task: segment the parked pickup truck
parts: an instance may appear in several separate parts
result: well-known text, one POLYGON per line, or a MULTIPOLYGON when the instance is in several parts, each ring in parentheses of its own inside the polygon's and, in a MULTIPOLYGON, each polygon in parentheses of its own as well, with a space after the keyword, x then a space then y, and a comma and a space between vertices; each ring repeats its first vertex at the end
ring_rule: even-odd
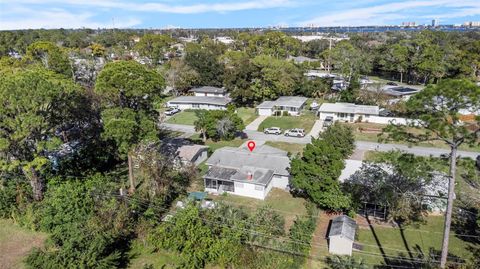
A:
POLYGON ((179 110, 181 109, 175 108, 169 108, 165 111, 165 115, 170 116, 171 116, 181 111, 179 110))
POLYGON ((305 132, 304 129, 295 128, 293 129, 292 129, 285 131, 285 136, 296 137, 303 137, 305 136, 305 132))
POLYGON ((278 127, 268 127, 270 128, 265 128, 264 131, 265 134, 273 134, 278 135, 282 134, 282 130, 278 127))
POLYGON ((323 127, 328 127, 333 124, 333 117, 331 116, 327 116, 324 121, 323 123, 323 127))

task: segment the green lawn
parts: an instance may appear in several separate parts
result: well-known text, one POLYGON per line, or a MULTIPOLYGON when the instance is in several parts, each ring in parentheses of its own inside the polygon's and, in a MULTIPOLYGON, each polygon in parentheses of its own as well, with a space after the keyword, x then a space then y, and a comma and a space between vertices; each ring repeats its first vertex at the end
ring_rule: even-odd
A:
POLYGON ((273 147, 281 149, 290 153, 293 155, 295 155, 298 153, 302 153, 306 145, 302 144, 291 143, 283 142, 279 142, 267 141, 265 144, 273 147))
POLYGON ((24 268, 22 261, 33 247, 41 247, 47 236, 46 234, 29 230, 21 227, 14 223, 12 220, 0 219, 0 268, 24 268))
POLYGON ((307 111, 304 115, 298 116, 272 116, 265 119, 259 126, 258 131, 263 132, 264 129, 270 127, 278 127, 283 130, 295 128, 300 128, 304 129, 307 134, 313 126, 316 119, 315 115, 307 111))
POLYGON ((143 245, 143 243, 136 239, 132 244, 131 250, 129 251, 130 261, 128 268, 133 269, 144 269, 147 265, 151 265, 155 268, 178 268, 179 261, 178 254, 172 253, 161 249, 155 252, 153 252, 143 245))
MULTIPOLYGON (((219 148, 228 146, 233 147, 238 147, 248 140, 244 139, 236 138, 235 139, 227 141, 214 141, 208 138, 204 145, 210 146, 209 147, 212 152, 218 149, 219 148)), ((203 144, 200 134, 195 134, 190 137, 189 138, 193 141, 198 144, 203 144)))
POLYGON ((286 232, 292 224, 295 219, 297 215, 302 215, 307 214, 305 206, 305 201, 303 198, 299 198, 293 197, 290 193, 276 188, 272 188, 265 200, 261 200, 257 199, 234 195, 230 194, 217 196, 213 195, 209 195, 212 199, 220 201, 224 201, 228 204, 236 206, 241 207, 250 212, 254 211, 257 208, 264 205, 269 205, 279 213, 284 216, 286 225, 285 226, 286 232))
MULTIPOLYGON (((363 251, 366 252, 381 254, 381 250, 379 246, 381 246, 386 256, 398 256, 402 254, 405 257, 410 257, 408 249, 414 258, 420 253, 428 254, 431 247, 436 251, 440 251, 442 243, 444 218, 440 216, 429 216, 425 224, 422 224, 417 227, 409 226, 405 227, 403 234, 399 228, 384 227, 374 226, 373 230, 361 227, 358 231, 358 243, 363 244, 363 251), (375 236, 379 239, 377 243, 375 236)), ((449 255, 454 255, 466 259, 470 258, 471 254, 467 249, 471 244, 461 240, 451 233, 449 247, 449 255)), ((371 256, 358 252, 354 252, 354 256, 364 259, 368 263, 373 263, 380 264, 383 260, 382 256, 371 256)))
MULTIPOLYGON (((378 142, 378 134, 382 132, 381 129, 387 126, 383 124, 371 123, 343 123, 352 127, 354 132, 355 140, 362 141, 378 142), (361 129, 369 128, 378 129, 378 132, 368 132, 361 129)), ((436 141, 420 142, 417 146, 427 147, 446 148, 450 148, 443 141, 435 140, 436 141)), ((472 146, 464 144, 460 146, 460 150, 471 151, 480 151, 480 145, 472 146)), ((413 145, 410 143, 401 141, 391 142, 391 143, 407 145, 413 145)), ((418 133, 419 131, 415 129, 411 130, 418 133)))
POLYGON ((182 111, 176 114, 167 120, 167 123, 177 124, 190 125, 194 125, 194 123, 197 119, 194 110, 184 110, 186 111, 182 111))
POLYGON ((246 126, 257 118, 257 116, 255 112, 255 108, 248 108, 242 107, 237 109, 237 114, 243 121, 245 125, 246 126))

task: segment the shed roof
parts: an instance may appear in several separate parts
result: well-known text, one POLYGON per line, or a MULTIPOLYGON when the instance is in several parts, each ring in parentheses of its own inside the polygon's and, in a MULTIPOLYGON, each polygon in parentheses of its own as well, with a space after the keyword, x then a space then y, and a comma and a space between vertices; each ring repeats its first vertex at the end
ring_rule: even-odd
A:
POLYGON ((191 91, 189 92, 206 93, 222 93, 222 94, 226 92, 227 91, 223 88, 221 88, 210 86, 201 86, 203 87, 194 88, 188 91, 191 91))
POLYGON ((357 226, 356 221, 349 217, 345 215, 343 215, 333 219, 331 225, 329 233, 329 238, 333 236, 341 236, 349 239, 353 241, 354 241, 355 237, 356 228, 357 226))
POLYGON ((265 101, 256 107, 257 108, 273 108, 274 106, 293 107, 299 108, 303 106, 307 100, 307 98, 306 97, 296 96, 283 96, 276 99, 278 100, 272 101, 265 101))
POLYGON ((168 101, 169 104, 183 103, 192 104, 209 104, 213 105, 226 106, 231 100, 230 98, 222 97, 202 96, 181 96, 168 101))
POLYGON ((208 146, 200 145, 183 145, 177 149, 177 153, 180 158, 190 161, 201 151, 209 149, 208 148, 208 146))
POLYGON ((321 112, 327 112, 344 113, 363 114, 374 115, 378 115, 379 113, 379 106, 358 105, 350 103, 323 103, 320 107, 318 111, 321 112))

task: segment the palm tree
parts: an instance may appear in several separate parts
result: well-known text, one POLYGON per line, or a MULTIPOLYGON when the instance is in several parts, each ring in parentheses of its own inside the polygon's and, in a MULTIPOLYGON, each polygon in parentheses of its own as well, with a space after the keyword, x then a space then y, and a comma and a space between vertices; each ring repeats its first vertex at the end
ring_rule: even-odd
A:
POLYGON ((205 144, 207 138, 206 135, 207 130, 209 122, 208 119, 207 112, 200 110, 196 110, 195 113, 197 117, 197 119, 194 123, 195 131, 200 132, 201 132, 202 136, 202 140, 205 144))

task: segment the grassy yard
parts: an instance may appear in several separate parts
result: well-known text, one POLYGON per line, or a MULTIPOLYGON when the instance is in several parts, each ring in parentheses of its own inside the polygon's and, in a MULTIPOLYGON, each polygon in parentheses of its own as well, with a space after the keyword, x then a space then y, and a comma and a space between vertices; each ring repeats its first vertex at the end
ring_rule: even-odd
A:
POLYGON ((279 142, 267 141, 265 144, 273 147, 281 149, 290 153, 293 155, 295 155, 298 153, 302 153, 305 146, 304 144, 300 144, 283 142, 279 142))
MULTIPOLYGON (((212 152, 218 149, 219 148, 228 146, 233 147, 238 147, 247 141, 246 139, 237 138, 227 141, 214 141, 208 138, 204 145, 210 146, 209 147, 212 152)), ((198 144, 203 144, 200 134, 195 134, 188 138, 198 144)))
POLYGON ((257 116, 255 112, 255 108, 248 108, 242 107, 237 109, 237 114, 243 121, 245 125, 246 126, 257 118, 257 116))
POLYGON ((258 131, 263 132, 264 129, 270 127, 278 127, 283 130, 295 128, 300 128, 305 129, 305 133, 309 133, 314 124, 316 118, 314 114, 308 112, 303 115, 299 116, 272 116, 265 119, 259 126, 258 131))
POLYGON ((284 216, 286 225, 286 231, 290 228, 297 215, 302 215, 307 214, 305 206, 305 200, 302 198, 297 198, 293 197, 290 193, 276 188, 272 188, 265 200, 262 200, 229 194, 220 196, 210 195, 212 199, 220 201, 225 201, 226 203, 241 207, 250 212, 252 212, 257 208, 264 205, 269 205, 279 213, 284 216))
MULTIPOLYGON (((364 259, 368 263, 380 264, 384 260, 381 254, 382 249, 386 255, 395 257, 402 255, 406 258, 410 258, 410 253, 415 259, 421 253, 428 254, 431 247, 436 251, 440 251, 442 243, 443 233, 442 235, 444 218, 440 216, 429 216, 425 224, 422 224, 417 227, 409 226, 404 227, 403 234, 399 228, 395 228, 380 226, 373 226, 373 230, 363 227, 358 230, 358 237, 357 241, 364 246, 362 251, 380 254, 379 256, 371 256, 364 253, 354 252, 354 256, 364 259)), ((463 241, 451 234, 449 246, 449 255, 461 257, 466 260, 472 255, 467 248, 472 244, 463 241)), ((439 260, 439 256, 435 259, 439 260)))
POLYGON ((143 243, 136 239, 132 244, 131 250, 129 251, 130 261, 128 268, 133 269, 141 269, 146 268, 147 265, 151 265, 155 268, 178 268, 179 260, 178 255, 161 249, 155 252, 153 252, 143 245, 143 243))
POLYGON ((197 118, 194 111, 192 110, 185 110, 187 111, 182 111, 176 114, 167 120, 167 123, 177 124, 190 125, 194 125, 194 123, 197 119, 197 118))
MULTIPOLYGON (((378 142, 378 134, 382 132, 381 129, 387 126, 383 124, 371 123, 343 123, 352 127, 354 131, 355 140, 362 141, 378 142), (378 129, 378 131, 370 132, 365 131, 365 129, 378 129)), ((426 142, 418 143, 418 146, 427 147, 446 148, 450 147, 442 141, 430 141, 426 142)), ((460 147, 460 150, 471 151, 480 151, 480 146, 470 146, 465 144, 460 147)), ((400 142, 393 142, 391 143, 399 144, 410 145, 410 143, 404 142, 398 141, 400 142)), ((416 129, 411 131, 419 132, 416 129)))
POLYGON ((41 247, 47 235, 42 233, 32 231, 18 226, 10 220, 0 219, 0 268, 24 268, 22 261, 30 250, 34 247, 41 247))

